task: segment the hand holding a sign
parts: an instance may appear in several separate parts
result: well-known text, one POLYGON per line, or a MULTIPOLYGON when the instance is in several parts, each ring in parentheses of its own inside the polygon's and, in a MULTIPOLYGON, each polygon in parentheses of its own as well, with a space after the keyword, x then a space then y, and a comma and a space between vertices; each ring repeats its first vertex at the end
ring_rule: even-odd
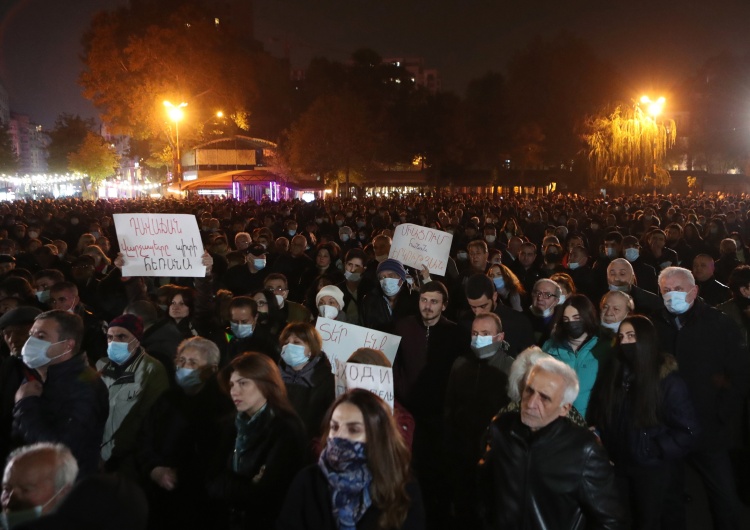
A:
POLYGON ((422 268, 423 269, 419 272, 422 282, 425 283, 431 281, 430 272, 428 267, 424 264, 423 263, 422 268))
POLYGON ((125 262, 122 252, 118 252, 117 256, 113 262, 114 266, 119 269, 122 270, 123 267, 125 262))
POLYGON ((214 260, 213 259, 210 255, 208 251, 204 251, 201 262, 204 267, 206 267, 206 272, 205 276, 208 277, 210 276, 214 260))

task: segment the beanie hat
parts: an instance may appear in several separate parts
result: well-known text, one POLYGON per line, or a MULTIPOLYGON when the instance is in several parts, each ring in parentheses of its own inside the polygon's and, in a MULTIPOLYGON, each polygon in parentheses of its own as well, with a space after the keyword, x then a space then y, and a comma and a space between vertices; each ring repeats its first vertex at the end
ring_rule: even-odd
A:
POLYGON ((132 314, 124 314, 117 317, 110 322, 108 328, 117 327, 121 327, 127 330, 134 335, 134 337, 140 341, 143 335, 143 322, 140 317, 132 314))
POLYGON ((379 274, 382 272, 389 271, 396 273, 402 281, 406 281, 407 274, 401 262, 396 259, 388 258, 378 265, 376 273, 379 274))
POLYGON ((318 293, 316 297, 316 306, 320 306, 320 300, 325 296, 330 296, 334 298, 338 304, 340 309, 344 309, 344 296, 342 291, 338 287, 331 285, 329 285, 322 288, 318 293))

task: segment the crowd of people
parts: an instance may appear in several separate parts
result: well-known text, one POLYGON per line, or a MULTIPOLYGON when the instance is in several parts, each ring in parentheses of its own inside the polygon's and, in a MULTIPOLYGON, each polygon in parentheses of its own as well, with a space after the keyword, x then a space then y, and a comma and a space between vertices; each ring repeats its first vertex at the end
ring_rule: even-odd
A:
POLYGON ((1 522, 8 528, 438 529, 582 528, 687 529, 685 467, 694 469, 705 488, 715 529, 740 529, 750 486, 750 350, 750 196, 630 196, 589 198, 569 195, 494 198, 442 194, 412 195, 385 198, 239 202, 229 199, 43 200, 0 203, 0 457, 4 463, 1 522), (199 278, 122 276, 127 257, 120 253, 112 215, 144 212, 194 214, 202 235, 206 275, 199 278), (362 347, 348 361, 393 368, 394 407, 366 389, 337 394, 332 365, 315 325, 318 316, 398 335, 401 339, 393 364, 382 351, 362 347), (407 267, 389 256, 394 234, 404 222, 453 234, 445 276, 407 267))

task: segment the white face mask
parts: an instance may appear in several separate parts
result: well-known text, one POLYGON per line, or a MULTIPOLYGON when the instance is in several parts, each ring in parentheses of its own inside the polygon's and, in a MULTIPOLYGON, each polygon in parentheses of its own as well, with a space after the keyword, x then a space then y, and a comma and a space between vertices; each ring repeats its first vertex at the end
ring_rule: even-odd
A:
POLYGON ((336 319, 339 313, 339 311, 336 307, 328 305, 322 305, 318 307, 318 309, 320 316, 330 319, 336 319))
POLYGON ((285 301, 282 295, 276 294, 275 297, 277 301, 279 308, 282 308, 284 305, 284 301, 285 301))
POLYGON ((61 343, 66 341, 60 341, 53 343, 39 339, 31 335, 22 348, 22 357, 24 364, 30 368, 35 369, 45 366, 55 359, 67 354, 71 350, 68 350, 54 357, 47 357, 47 352, 51 346, 61 343))
POLYGON ((609 329, 615 333, 617 333, 621 322, 607 323, 602 319, 600 322, 601 326, 605 328, 609 329))

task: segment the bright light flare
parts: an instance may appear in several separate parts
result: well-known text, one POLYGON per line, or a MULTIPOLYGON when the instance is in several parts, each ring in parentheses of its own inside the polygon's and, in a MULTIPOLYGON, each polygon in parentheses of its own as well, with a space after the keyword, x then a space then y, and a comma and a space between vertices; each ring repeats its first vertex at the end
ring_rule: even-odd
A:
POLYGON ((163 103, 167 110, 167 113, 170 119, 175 122, 181 121, 184 117, 184 113, 182 109, 187 106, 187 103, 183 102, 176 106, 170 102, 165 100, 163 103))
POLYGON ((659 97, 656 101, 652 101, 648 96, 644 95, 641 99, 641 103, 648 105, 647 109, 649 114, 654 117, 658 116, 663 110, 666 101, 664 97, 659 97))

